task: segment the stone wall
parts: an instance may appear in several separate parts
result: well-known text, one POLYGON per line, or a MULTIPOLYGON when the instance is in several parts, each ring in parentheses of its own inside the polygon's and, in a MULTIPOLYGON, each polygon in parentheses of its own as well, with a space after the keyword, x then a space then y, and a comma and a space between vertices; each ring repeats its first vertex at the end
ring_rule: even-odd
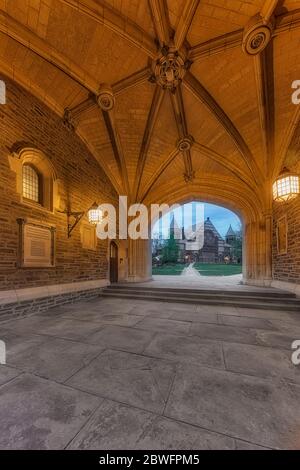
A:
POLYGON ((13 319, 18 319, 55 308, 81 301, 89 301, 100 296, 102 292, 101 288, 96 289, 80 290, 76 292, 72 292, 59 295, 48 295, 44 297, 10 303, 0 304, 0 323, 13 319))
POLYGON ((284 203, 274 203, 273 210, 273 278, 282 281, 296 283, 300 284, 300 196, 294 200, 286 204, 284 203), (283 254, 278 254, 276 233, 277 227, 277 221, 286 214, 287 218, 287 238, 288 242, 287 247, 287 253, 283 254))
POLYGON ((72 211, 86 211, 94 201, 100 202, 114 202, 117 196, 106 176, 94 158, 76 134, 64 126, 61 118, 51 111, 37 99, 9 80, 5 80, 7 87, 7 105, 0 105, 0 290, 16 289, 26 287, 57 284, 106 278, 108 270, 108 255, 107 242, 97 241, 96 250, 83 249, 81 241, 79 223, 69 240, 67 236, 67 215, 23 203, 16 189, 16 173, 10 168, 9 157, 17 147, 33 147, 43 152, 51 162, 60 181, 64 197, 68 200, 72 211), (56 266, 52 268, 19 268, 17 261, 19 244, 17 219, 27 217, 48 224, 54 224, 56 228, 56 266))

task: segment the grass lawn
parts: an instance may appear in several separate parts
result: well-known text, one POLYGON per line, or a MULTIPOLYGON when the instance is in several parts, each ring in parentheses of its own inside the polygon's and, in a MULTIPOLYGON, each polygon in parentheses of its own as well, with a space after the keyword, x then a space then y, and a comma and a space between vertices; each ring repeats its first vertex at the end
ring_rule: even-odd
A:
POLYGON ((167 263, 163 265, 158 267, 153 267, 152 270, 152 274, 155 275, 180 275, 186 266, 187 265, 176 263, 178 264, 167 263))
POLYGON ((228 276, 232 275, 241 274, 242 272, 242 265, 238 265, 216 264, 195 263, 194 268, 203 276, 228 276))

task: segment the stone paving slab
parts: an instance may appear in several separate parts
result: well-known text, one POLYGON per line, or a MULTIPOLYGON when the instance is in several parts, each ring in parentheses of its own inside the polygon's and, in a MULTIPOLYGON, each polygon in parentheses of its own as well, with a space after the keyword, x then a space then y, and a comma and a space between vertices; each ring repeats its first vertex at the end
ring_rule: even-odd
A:
POLYGON ((76 341, 84 341, 89 335, 102 328, 102 324, 96 323, 86 322, 69 319, 70 318, 60 317, 58 322, 57 319, 51 319, 44 323, 38 330, 39 334, 44 335, 58 337, 64 339, 68 339, 76 341))
POLYGON ((169 319, 182 321, 186 321, 203 323, 207 323, 218 324, 218 315, 214 312, 189 312, 183 310, 181 311, 175 311, 177 312, 171 314, 169 318, 169 319))
POLYGON ((3 365, 1 365, 0 368, 0 385, 2 385, 8 382, 13 379, 19 375, 20 375, 21 371, 11 367, 3 365))
POLYGON ((257 330, 257 337, 259 344, 269 347, 272 347, 280 349, 285 349, 291 351, 292 344, 295 339, 300 339, 300 335, 296 332, 291 332, 288 334, 277 332, 269 331, 257 330))
POLYGON ((300 385, 300 368, 293 365, 291 359, 292 351, 283 350, 259 346, 236 344, 223 343, 224 356, 227 370, 243 374, 256 376, 257 377, 275 377, 279 379, 282 378, 289 381, 299 383, 300 385))
MULTIPOLYGON (((287 322, 297 323, 300 322, 300 314, 292 312, 284 311, 266 310, 262 309, 246 308, 237 308, 237 316, 260 318, 270 320, 281 320, 287 322)), ((222 310, 222 311, 218 313, 227 314, 222 310)), ((232 315, 236 315, 233 312, 232 315)))
POLYGON ((30 372, 41 377, 51 379, 57 382, 64 382, 73 375, 80 369, 88 364, 105 349, 95 345, 89 345, 56 338, 49 338, 45 341, 32 345, 25 350, 8 355, 7 364, 24 371, 30 372))
POLYGON ((241 451, 247 451, 252 450, 259 451, 266 450, 270 450, 270 448, 263 447, 259 445, 253 444, 245 441, 237 440, 236 441, 236 450, 241 451))
POLYGON ((300 338, 300 320, 299 318, 299 323, 294 322, 294 323, 282 321, 283 320, 273 320, 271 321, 273 328, 281 333, 286 334, 291 334, 300 338))
POLYGON ((80 391, 73 390, 68 387, 30 375, 25 374, 0 387, 0 420, 1 424, 0 441, 0 449, 54 449, 63 449, 81 428, 102 401, 98 398, 80 391))
POLYGON ((229 326, 238 327, 243 327, 248 328, 259 329, 276 330, 276 327, 272 321, 263 318, 249 317, 241 317, 225 315, 218 315, 218 319, 220 324, 229 326))
POLYGON ((161 359, 155 359, 140 355, 132 354, 110 350, 107 350, 84 369, 75 374, 66 384, 82 390, 101 396, 157 413, 162 413, 166 403, 176 370, 176 366, 172 363, 161 359))
POLYGON ((137 324, 141 319, 141 317, 137 315, 133 315, 118 313, 105 313, 97 311, 91 311, 81 315, 75 314, 77 315, 67 313, 62 316, 65 318, 74 319, 78 321, 83 321, 88 322, 99 323, 102 325, 108 324, 112 324, 122 326, 133 326, 137 324))
POLYGON ((23 334, 15 333, 11 329, 1 333, 1 340, 5 341, 6 347, 6 359, 8 363, 11 363, 15 357, 24 355, 29 350, 34 347, 37 347, 47 342, 47 337, 39 335, 32 334, 24 332, 23 334))
POLYGON ((106 349, 114 349, 137 353, 142 353, 146 347, 154 337, 155 333, 135 328, 131 328, 115 326, 110 325, 93 334, 86 340, 88 343, 97 345, 106 349))
POLYGON ((9 330, 15 333, 23 335, 24 333, 33 334, 37 333, 40 335, 46 335, 59 337, 72 340, 82 340, 96 330, 101 328, 103 324, 88 322, 84 322, 60 315, 61 316, 46 317, 36 316, 13 321, 9 322, 4 325, 5 329, 9 330))
POLYGON ((138 322, 136 325, 137 328, 160 332, 163 331, 171 333, 184 334, 188 334, 190 329, 191 323, 189 322, 172 320, 161 318, 152 318, 147 316, 138 322))
MULTIPOLYGON (((162 308, 161 308, 159 309, 150 309, 145 311, 145 317, 154 318, 168 319, 172 319, 175 311, 175 316, 177 312, 175 309, 170 310, 162 308)), ((182 320, 181 318, 180 321, 182 320)))
POLYGON ((185 304, 173 302, 165 302, 146 300, 142 300, 140 305, 136 305, 134 309, 137 315, 139 310, 146 313, 153 312, 163 313, 168 312, 180 312, 184 311, 189 312, 195 312, 197 307, 196 304, 185 304))
POLYGON ((208 314, 209 313, 213 314, 234 315, 239 315, 237 307, 222 306, 202 305, 197 305, 196 308, 196 312, 199 313, 204 313, 208 314))
POLYGON ((186 424, 178 422, 138 409, 105 400, 94 415, 67 448, 72 449, 96 450, 103 449, 119 449, 130 450, 134 449, 177 450, 184 450, 235 449, 235 443, 233 439, 186 424))
POLYGON ((134 448, 223 449, 299 448, 300 410, 300 368, 291 363, 291 340, 300 339, 300 318, 298 314, 265 310, 212 307, 156 302, 99 298, 93 301, 58 307, 45 313, 0 324, 0 338, 6 342, 8 366, 0 366, 0 448, 84 448, 134 448))
POLYGON ((223 325, 215 325, 200 323, 193 322, 190 330, 190 334, 194 336, 194 335, 200 338, 207 339, 223 341, 228 342, 233 342, 249 344, 260 344, 260 343, 257 337, 257 330, 253 330, 249 328, 236 327, 223 325))
POLYGON ((266 447, 292 449, 299 448, 300 398, 300 386, 291 384, 285 384, 268 380, 208 368, 184 365, 179 367, 165 412, 165 416, 178 420, 203 427, 207 429, 261 445, 266 447))
POLYGON ((176 361, 183 362, 201 364, 218 368, 224 368, 224 363, 222 350, 222 346, 220 342, 203 340, 195 336, 194 337, 180 336, 168 334, 157 334, 147 347, 144 352, 145 355, 153 356, 176 361))

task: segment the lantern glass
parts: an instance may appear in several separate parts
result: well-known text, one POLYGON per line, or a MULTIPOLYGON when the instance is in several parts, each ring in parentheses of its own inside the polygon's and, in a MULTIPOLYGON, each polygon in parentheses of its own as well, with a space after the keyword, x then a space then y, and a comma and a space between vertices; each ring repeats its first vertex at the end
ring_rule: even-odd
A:
POLYGON ((300 187, 299 176, 290 174, 286 174, 281 176, 274 182, 273 187, 273 197, 275 201, 289 201, 293 199, 299 195, 300 191, 300 187))
POLYGON ((88 215, 89 223, 93 225, 98 225, 96 224, 101 223, 103 215, 102 211, 99 209, 97 204, 94 204, 90 209, 88 212, 88 215))

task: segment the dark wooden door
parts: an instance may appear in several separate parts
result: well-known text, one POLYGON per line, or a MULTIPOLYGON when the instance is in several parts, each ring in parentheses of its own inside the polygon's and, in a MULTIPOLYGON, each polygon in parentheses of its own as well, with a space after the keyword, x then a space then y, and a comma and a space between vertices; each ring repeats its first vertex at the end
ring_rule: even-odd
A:
POLYGON ((110 282, 113 283, 117 283, 118 281, 118 248, 117 246, 113 241, 110 246, 110 282))

